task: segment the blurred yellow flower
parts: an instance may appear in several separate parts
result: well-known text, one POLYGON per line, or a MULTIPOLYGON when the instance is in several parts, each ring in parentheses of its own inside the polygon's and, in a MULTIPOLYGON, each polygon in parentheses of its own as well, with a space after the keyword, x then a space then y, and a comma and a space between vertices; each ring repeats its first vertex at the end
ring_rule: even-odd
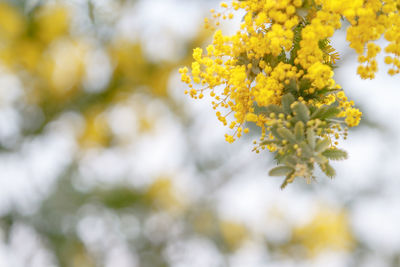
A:
MULTIPOLYGON (((15 52, 14 58, 15 57, 19 57, 20 63, 21 65, 18 67, 22 67, 32 72, 34 72, 38 66, 38 64, 42 56, 43 48, 41 44, 35 40, 29 39, 22 39, 22 40, 15 44, 13 48, 15 52)), ((16 58, 10 60, 16 61, 15 60, 15 59, 16 58)))
POLYGON ((16 38, 22 34, 25 29, 25 25, 24 18, 18 10, 10 5, 6 3, 0 3, 0 39, 2 42, 12 40, 16 38))
POLYGON ((347 214, 344 210, 339 212, 327 209, 320 209, 315 215, 310 222, 302 226, 296 227, 293 231, 293 241, 302 245, 307 251, 309 257, 314 257, 327 250, 337 250, 350 251, 354 246, 354 239, 349 224, 347 214))
POLYGON ((59 41, 49 50, 50 56, 49 69, 44 69, 49 72, 46 76, 49 78, 49 83, 56 96, 66 96, 76 85, 80 84, 85 72, 85 57, 90 48, 88 45, 81 41, 77 40, 64 39, 59 41))
POLYGON ((160 209, 168 211, 174 213, 182 211, 184 204, 180 198, 178 197, 177 192, 172 180, 168 178, 159 178, 152 184, 150 186, 146 194, 146 197, 154 207, 160 209))
POLYGON ((221 221, 219 225, 222 237, 224 241, 230 250, 234 250, 239 248, 248 237, 248 232, 245 226, 242 224, 236 222, 230 221, 221 221))
POLYGON ((37 30, 39 37, 43 42, 48 43, 68 33, 70 23, 68 11, 66 7, 59 5, 45 5, 40 11, 36 17, 36 21, 38 29, 37 30))
POLYGON ((84 130, 82 134, 79 139, 80 145, 84 148, 100 147, 105 146, 109 143, 111 134, 109 126, 107 120, 105 116, 100 109, 95 108, 88 112, 85 117, 85 125, 84 130))
POLYGON ((133 82, 139 82, 141 78, 145 75, 148 70, 146 67, 147 63, 145 58, 144 58, 141 46, 136 43, 131 42, 126 40, 117 40, 113 45, 109 47, 109 52, 110 54, 116 69, 115 70, 116 74, 122 75, 124 79, 128 79, 133 82))

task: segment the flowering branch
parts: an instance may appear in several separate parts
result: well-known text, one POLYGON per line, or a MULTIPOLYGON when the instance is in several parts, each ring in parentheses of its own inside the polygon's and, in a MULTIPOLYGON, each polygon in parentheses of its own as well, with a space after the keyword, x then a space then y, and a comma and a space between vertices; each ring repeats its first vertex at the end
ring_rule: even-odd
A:
MULTIPOLYGON (((340 56, 331 45, 330 40, 334 33, 341 28, 344 20, 348 21, 347 38, 352 48, 359 54, 358 60, 360 64, 357 71, 362 79, 373 79, 377 69, 376 56, 382 49, 373 42, 383 36, 389 42, 384 51, 389 54, 385 59, 385 64, 391 64, 390 75, 399 74, 400 64, 400 28, 399 1, 361 0, 350 1, 340 0, 246 0, 220 4, 224 11, 220 13, 211 10, 218 27, 220 19, 232 19, 238 9, 246 12, 239 30, 232 36, 224 36, 221 30, 216 30, 211 44, 207 47, 205 52, 200 48, 194 49, 191 70, 185 67, 180 69, 183 82, 187 83, 189 89, 185 92, 195 99, 202 98, 207 91, 215 100, 212 104, 218 118, 222 123, 232 129, 233 134, 226 134, 226 141, 231 142, 249 132, 249 128, 241 128, 246 123, 253 123, 261 129, 260 141, 255 141, 254 151, 268 150, 274 154, 279 166, 270 171, 270 175, 286 176, 283 187, 290 183, 297 177, 303 177, 309 181, 314 178, 314 169, 317 164, 327 176, 332 177, 336 174, 330 164, 330 160, 339 160, 347 158, 347 153, 337 148, 339 138, 347 139, 347 127, 353 127, 359 124, 362 114, 346 96, 342 88, 333 79, 335 65, 340 56), (196 90, 196 84, 207 86, 205 90, 196 90), (225 109, 229 112, 220 112, 225 109)), ((214 28, 210 20, 206 19, 206 28, 214 28)))

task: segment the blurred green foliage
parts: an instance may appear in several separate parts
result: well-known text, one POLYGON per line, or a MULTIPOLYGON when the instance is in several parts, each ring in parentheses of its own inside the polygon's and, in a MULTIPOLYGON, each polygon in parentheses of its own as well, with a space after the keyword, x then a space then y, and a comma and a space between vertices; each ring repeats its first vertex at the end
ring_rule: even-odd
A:
MULTIPOLYGON (((124 250, 124 255, 132 261, 127 265, 146 267, 181 266, 190 242, 194 240, 208 244, 219 256, 213 256, 221 266, 230 266, 229 258, 247 244, 260 243, 273 259, 310 259, 326 249, 353 251, 356 242, 353 238, 345 211, 324 211, 324 206, 309 223, 301 226, 292 224, 277 212, 269 216, 288 229, 289 234, 280 240, 271 239, 242 222, 226 219, 215 206, 213 194, 223 187, 240 167, 224 169, 226 158, 215 149, 213 153, 205 155, 193 151, 197 144, 194 122, 179 100, 173 97, 168 87, 171 77, 176 74, 178 66, 186 65, 190 62, 192 48, 200 45, 209 37, 209 33, 201 31, 193 38, 183 41, 183 56, 171 61, 149 59, 140 39, 132 40, 117 34, 117 19, 125 10, 135 6, 135 1, 113 1, 116 7, 114 11, 104 10, 95 0, 76 7, 67 1, 50 2, 0 1, 0 58, 2 75, 13 75, 20 83, 22 94, 12 103, 1 103, 6 98, 0 95, 0 104, 9 105, 22 117, 17 134, 0 139, 1 155, 22 155, 24 145, 34 140, 47 138, 55 124, 66 124, 65 115, 77 118, 72 125, 76 148, 52 185, 44 194, 39 206, 28 212, 20 212, 17 207, 12 207, 1 215, 0 224, 4 246, 11 248, 16 230, 22 226, 31 230, 38 241, 33 254, 46 251, 51 264, 62 267, 112 266, 107 262, 114 249, 124 250), (88 186, 83 182, 86 178, 80 167, 88 155, 97 154, 116 148, 124 148, 141 142, 142 138, 150 135, 163 117, 172 116, 178 127, 185 128, 184 141, 189 149, 183 157, 185 164, 195 165, 195 172, 205 193, 194 200, 186 199, 175 183, 173 174, 167 171, 162 177, 149 177, 148 184, 134 185, 124 177, 111 183, 93 182, 88 186), (116 107, 126 107, 137 120, 124 122, 137 126, 137 132, 133 137, 114 130, 108 114, 116 107), (148 113, 150 104, 167 106, 168 112, 148 113), (76 18, 77 7, 81 12, 84 6, 85 25, 76 18), (110 67, 103 73, 91 76, 90 69, 106 67, 110 67), (203 178, 217 170, 219 178, 215 182, 203 178), (90 64, 90 57, 97 59, 99 55, 102 60, 90 64), (110 20, 109 12, 115 12, 110 20), (110 30, 102 32, 104 26, 110 30), (140 101, 132 101, 136 96, 140 101)), ((34 266, 31 257, 23 262, 24 266, 34 266)), ((149 147, 149 153, 157 153, 157 147, 149 147)), ((64 134, 62 126, 57 135, 64 134)), ((121 155, 119 161, 128 160, 121 155)))

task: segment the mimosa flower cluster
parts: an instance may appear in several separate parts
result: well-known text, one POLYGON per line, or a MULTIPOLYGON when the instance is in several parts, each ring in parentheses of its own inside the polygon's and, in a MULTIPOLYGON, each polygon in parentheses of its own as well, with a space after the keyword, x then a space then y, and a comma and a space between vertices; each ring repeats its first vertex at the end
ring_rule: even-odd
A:
POLYGON ((214 29, 213 20, 218 27, 221 20, 232 19, 239 9, 246 12, 237 33, 228 37, 220 30, 216 30, 211 44, 204 49, 196 48, 193 53, 194 60, 190 69, 186 67, 180 69, 182 80, 190 88, 185 92, 193 98, 200 99, 207 93, 213 98, 212 105, 219 120, 232 130, 225 137, 229 143, 249 132, 249 125, 257 125, 261 130, 260 140, 255 142, 255 152, 267 149, 274 153, 279 166, 271 171, 269 175, 286 175, 285 185, 297 177, 313 178, 314 166, 316 162, 328 176, 334 176, 334 171, 328 161, 346 158, 347 154, 337 148, 339 138, 347 138, 347 127, 353 127, 359 124, 362 114, 347 97, 343 89, 333 80, 334 68, 339 56, 330 43, 330 37, 344 25, 350 25, 347 30, 347 39, 352 47, 358 54, 359 67, 356 72, 364 79, 373 79, 378 68, 376 57, 382 49, 374 42, 383 36, 389 43, 384 49, 387 54, 384 62, 390 65, 389 75, 400 73, 400 19, 399 10, 400 0, 357 0, 353 1, 339 0, 247 0, 221 3, 221 12, 212 11, 214 20, 205 19, 206 27, 214 29))

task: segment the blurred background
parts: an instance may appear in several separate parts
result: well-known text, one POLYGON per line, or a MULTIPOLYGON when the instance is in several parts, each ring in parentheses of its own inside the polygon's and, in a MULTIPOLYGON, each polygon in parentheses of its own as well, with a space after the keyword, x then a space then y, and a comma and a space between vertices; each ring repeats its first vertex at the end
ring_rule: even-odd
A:
MULTIPOLYGON (((380 71, 374 81, 363 81, 356 76, 357 56, 346 47, 345 32, 338 32, 332 40, 342 58, 336 71, 336 79, 365 114, 361 126, 349 132, 349 139, 340 143, 349 153, 351 159, 334 165, 339 170, 336 179, 330 180, 318 172, 318 181, 309 185, 300 179, 283 191, 279 187, 282 179, 267 176, 268 171, 274 163, 269 153, 258 155, 251 152, 253 136, 245 137, 231 145, 224 141, 225 128, 219 123, 207 99, 198 102, 184 95, 185 85, 181 83, 177 68, 190 64, 192 49, 197 46, 205 46, 210 40, 212 33, 203 29, 203 20, 209 9, 218 7, 217 0, 79 0, 57 1, 24 0, 0 1, 0 267, 132 267, 177 267, 352 266, 400 266, 400 162, 399 77, 388 77, 381 57, 380 71)), ((235 20, 222 26, 227 33, 241 23, 239 14, 235 20)))

